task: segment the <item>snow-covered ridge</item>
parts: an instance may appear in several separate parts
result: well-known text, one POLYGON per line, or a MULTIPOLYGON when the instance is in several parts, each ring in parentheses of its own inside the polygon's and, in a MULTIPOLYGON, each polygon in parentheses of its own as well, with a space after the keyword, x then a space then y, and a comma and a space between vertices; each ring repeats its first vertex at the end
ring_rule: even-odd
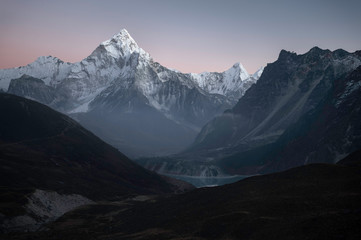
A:
POLYGON ((20 78, 23 74, 28 75, 43 80, 46 85, 54 86, 58 84, 62 80, 66 78, 70 71, 73 64, 64 62, 59 59, 55 57, 49 56, 43 56, 38 58, 33 62, 25 66, 15 68, 5 69, 0 69, 0 89, 7 91, 11 80, 13 79, 20 78))
POLYGON ((263 72, 263 68, 259 69, 257 72, 250 76, 247 71, 241 63, 235 63, 231 68, 221 73, 211 72, 204 72, 199 74, 191 73, 190 75, 193 80, 198 84, 198 86, 207 92, 232 97, 236 99, 242 97, 248 88, 257 81, 263 72))
POLYGON ((181 86, 185 86, 189 89, 199 88, 207 94, 219 94, 231 99, 233 102, 239 99, 253 83, 255 83, 260 75, 260 71, 253 75, 249 75, 244 67, 239 63, 234 64, 231 68, 222 73, 208 72, 197 74, 186 74, 163 67, 159 64, 154 62, 149 54, 139 47, 135 41, 124 28, 118 33, 111 38, 103 42, 95 49, 91 55, 79 62, 75 63, 65 63, 59 59, 54 57, 40 57, 35 61, 26 66, 10 69, 0 69, 0 89, 7 91, 11 80, 19 78, 24 74, 43 80, 45 84, 67 94, 65 97, 70 103, 65 111, 69 113, 82 112, 87 112, 92 102, 100 95, 108 94, 113 89, 125 88, 130 85, 136 86, 149 101, 151 105, 157 109, 165 110, 170 109, 172 104, 175 103, 174 96, 160 96, 158 92, 162 92, 163 86, 171 81, 178 81, 181 86), (134 84, 127 82, 132 80, 134 84), (166 101, 167 106, 163 105, 166 101))

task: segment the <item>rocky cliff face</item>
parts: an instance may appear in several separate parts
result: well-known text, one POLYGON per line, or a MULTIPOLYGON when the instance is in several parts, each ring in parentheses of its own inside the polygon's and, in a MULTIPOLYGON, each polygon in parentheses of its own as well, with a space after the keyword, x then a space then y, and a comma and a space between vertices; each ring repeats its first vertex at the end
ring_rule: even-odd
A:
POLYGON ((333 83, 329 92, 316 107, 305 115, 293 126, 288 129, 278 141, 279 149, 276 155, 265 167, 263 171, 267 172, 285 169, 300 165, 323 162, 330 163, 335 163, 357 150, 361 149, 361 122, 359 121, 361 117, 361 67, 359 67, 346 76, 338 79, 333 83))
POLYGON ((46 85, 43 80, 26 75, 23 75, 23 76, 17 79, 13 79, 10 83, 9 88, 7 92, 13 94, 20 96, 25 95, 30 99, 36 99, 40 102, 50 105, 50 104, 54 105, 54 102, 57 97, 56 96, 58 95, 54 87, 46 85))
POLYGON ((144 159, 140 161, 144 166, 160 171, 180 174, 197 172, 200 167, 210 169, 219 169, 216 173, 212 172, 213 176, 225 174, 248 174, 277 171, 313 162, 334 162, 356 150, 360 147, 360 139, 359 112, 359 74, 361 62, 360 52, 351 53, 341 50, 332 51, 313 48, 307 53, 303 55, 282 51, 277 61, 267 66, 257 83, 253 85, 232 109, 217 117, 204 126, 192 147, 183 153, 166 159, 144 159))
POLYGON ((253 86, 241 100, 236 105, 232 110, 213 120, 202 129, 195 142, 194 149, 228 147, 234 147, 242 145, 249 145, 253 147, 259 144, 263 144, 272 142, 280 136, 290 125, 295 123, 300 117, 317 106, 331 88, 335 80, 343 76, 353 70, 361 64, 360 57, 355 54, 351 54, 342 50, 338 50, 334 52, 317 48, 313 48, 307 53, 303 55, 281 51, 280 55, 277 61, 268 65, 257 84, 253 86))

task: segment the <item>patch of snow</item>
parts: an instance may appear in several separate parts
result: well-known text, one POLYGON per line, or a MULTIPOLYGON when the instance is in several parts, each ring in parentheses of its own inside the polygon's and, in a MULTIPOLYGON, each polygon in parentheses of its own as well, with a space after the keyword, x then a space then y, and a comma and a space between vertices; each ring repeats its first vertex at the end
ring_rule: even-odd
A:
POLYGON ((94 202, 78 194, 64 195, 56 193, 58 192, 46 191, 37 189, 29 198, 28 196, 28 202, 25 207, 27 214, 22 216, 19 216, 8 219, 1 223, 0 227, 8 232, 21 231, 35 231, 41 228, 44 224, 55 220, 64 214, 80 206, 85 205, 91 204, 94 202))
POLYGON ((361 83, 360 81, 356 82, 354 81, 350 81, 346 83, 346 87, 343 93, 339 96, 337 102, 336 100, 335 107, 337 108, 346 100, 349 95, 350 95, 355 91, 361 88, 361 83))
POLYGON ((361 60, 357 58, 352 55, 348 55, 344 58, 340 59, 335 59, 333 60, 333 64, 335 67, 336 71, 336 75, 339 75, 341 72, 341 74, 345 72, 349 72, 355 69, 359 66, 361 65, 361 60), (338 71, 339 68, 340 73, 338 71))
POLYGON ((172 68, 168 68, 168 70, 178 73, 180 73, 180 71, 176 69, 172 68))
POLYGON ((279 130, 272 132, 268 132, 267 134, 259 135, 256 136, 250 139, 251 140, 261 140, 270 138, 274 138, 280 136, 284 133, 284 130, 279 130))
POLYGON ((264 67, 262 67, 256 71, 252 76, 253 78, 258 80, 261 76, 264 70, 264 67))
POLYGON ((333 163, 335 163, 335 164, 339 161, 343 159, 349 155, 351 153, 342 153, 336 152, 335 155, 333 163))
POLYGON ((71 114, 75 113, 88 112, 89 110, 89 105, 102 91, 106 89, 106 87, 100 87, 102 88, 95 89, 95 91, 87 95, 82 96, 82 98, 79 98, 79 102, 81 102, 81 104, 75 108, 69 111, 68 113, 71 114))

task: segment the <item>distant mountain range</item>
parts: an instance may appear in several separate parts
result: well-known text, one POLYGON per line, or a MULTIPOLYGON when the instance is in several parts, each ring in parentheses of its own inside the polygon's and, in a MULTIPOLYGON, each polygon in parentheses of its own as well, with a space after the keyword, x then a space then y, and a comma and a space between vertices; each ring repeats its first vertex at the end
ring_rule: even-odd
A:
POLYGON ((165 158, 139 159, 139 163, 148 168, 162 173, 201 176, 213 176, 233 174, 257 174, 278 171, 310 163, 323 162, 334 163, 351 153, 361 148, 361 52, 349 53, 343 50, 337 50, 333 52, 315 47, 305 54, 300 55, 282 50, 277 61, 266 66, 262 75, 256 84, 251 87, 232 109, 215 118, 204 126, 191 147, 183 153, 165 158))
POLYGON ((74 63, 66 63, 54 57, 40 57, 34 62, 26 66, 17 68, 0 70, 0 87, 3 91, 35 100, 45 104, 74 118, 108 142, 130 156, 154 156, 175 153, 187 147, 192 141, 204 124, 227 109, 232 107, 251 85, 255 83, 263 72, 262 68, 250 76, 242 65, 238 63, 233 65, 230 69, 222 73, 208 72, 197 74, 190 73, 186 74, 166 68, 153 60, 150 55, 140 48, 124 28, 110 39, 101 43, 92 54, 80 62, 74 63))
POLYGON ((250 76, 239 62, 223 73, 184 74, 164 67, 157 63, 135 43, 125 29, 102 43, 90 56, 78 63, 71 64, 52 57, 41 57, 27 66, 0 70, 0 219, 0 239, 278 239, 357 239, 361 237, 360 215, 361 191, 361 51, 350 53, 343 50, 329 51, 315 47, 303 55, 282 50, 277 60, 250 76), (153 171, 169 175, 184 175, 189 178, 215 178, 234 179, 247 178, 238 182, 219 187, 195 189, 190 184, 158 174, 153 171), (181 152, 173 155, 135 159, 146 170, 121 153, 118 148, 131 156, 150 156, 181 152), (111 146, 80 125, 79 122, 115 146, 111 146))
POLYGON ((27 66, 11 69, 0 70, 0 86, 4 91, 41 102, 72 117, 106 141, 133 158, 147 156, 136 161, 149 169, 168 174, 176 174, 195 176, 214 176, 234 174, 255 174, 277 171, 313 162, 336 162, 360 147, 358 118, 359 92, 358 73, 361 62, 360 51, 350 53, 340 49, 332 52, 315 47, 305 54, 300 55, 282 50, 277 60, 250 76, 240 63, 234 64, 230 69, 222 73, 185 74, 175 70, 168 69, 156 62, 135 42, 126 30, 121 30, 118 34, 100 44, 89 57, 77 63, 65 63, 53 57, 41 57, 27 66))

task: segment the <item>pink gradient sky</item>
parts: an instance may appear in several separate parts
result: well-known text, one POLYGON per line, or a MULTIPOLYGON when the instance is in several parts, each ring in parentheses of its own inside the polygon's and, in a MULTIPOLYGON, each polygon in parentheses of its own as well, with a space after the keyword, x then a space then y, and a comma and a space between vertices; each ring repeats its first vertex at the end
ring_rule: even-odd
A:
POLYGON ((69 62, 79 61, 86 57, 103 41, 108 39, 122 28, 126 28, 139 45, 152 56, 154 60, 167 67, 174 68, 184 72, 223 71, 229 68, 236 62, 241 62, 250 73, 255 72, 258 68, 276 60, 281 49, 303 53, 316 46, 333 50, 341 48, 351 52, 361 49, 361 33, 360 29, 361 15, 358 11, 361 7, 361 1, 336 1, 328 0, 310 1, 276 0, 272 1, 260 0, 249 1, 235 0, 214 1, 188 0, 177 1, 173 0, 141 0, 125 1, 105 0, 101 1, 91 0, 56 1, 38 0, 27 1, 23 0, 0 0, 0 68, 8 68, 26 65, 40 56, 52 55, 69 62))

